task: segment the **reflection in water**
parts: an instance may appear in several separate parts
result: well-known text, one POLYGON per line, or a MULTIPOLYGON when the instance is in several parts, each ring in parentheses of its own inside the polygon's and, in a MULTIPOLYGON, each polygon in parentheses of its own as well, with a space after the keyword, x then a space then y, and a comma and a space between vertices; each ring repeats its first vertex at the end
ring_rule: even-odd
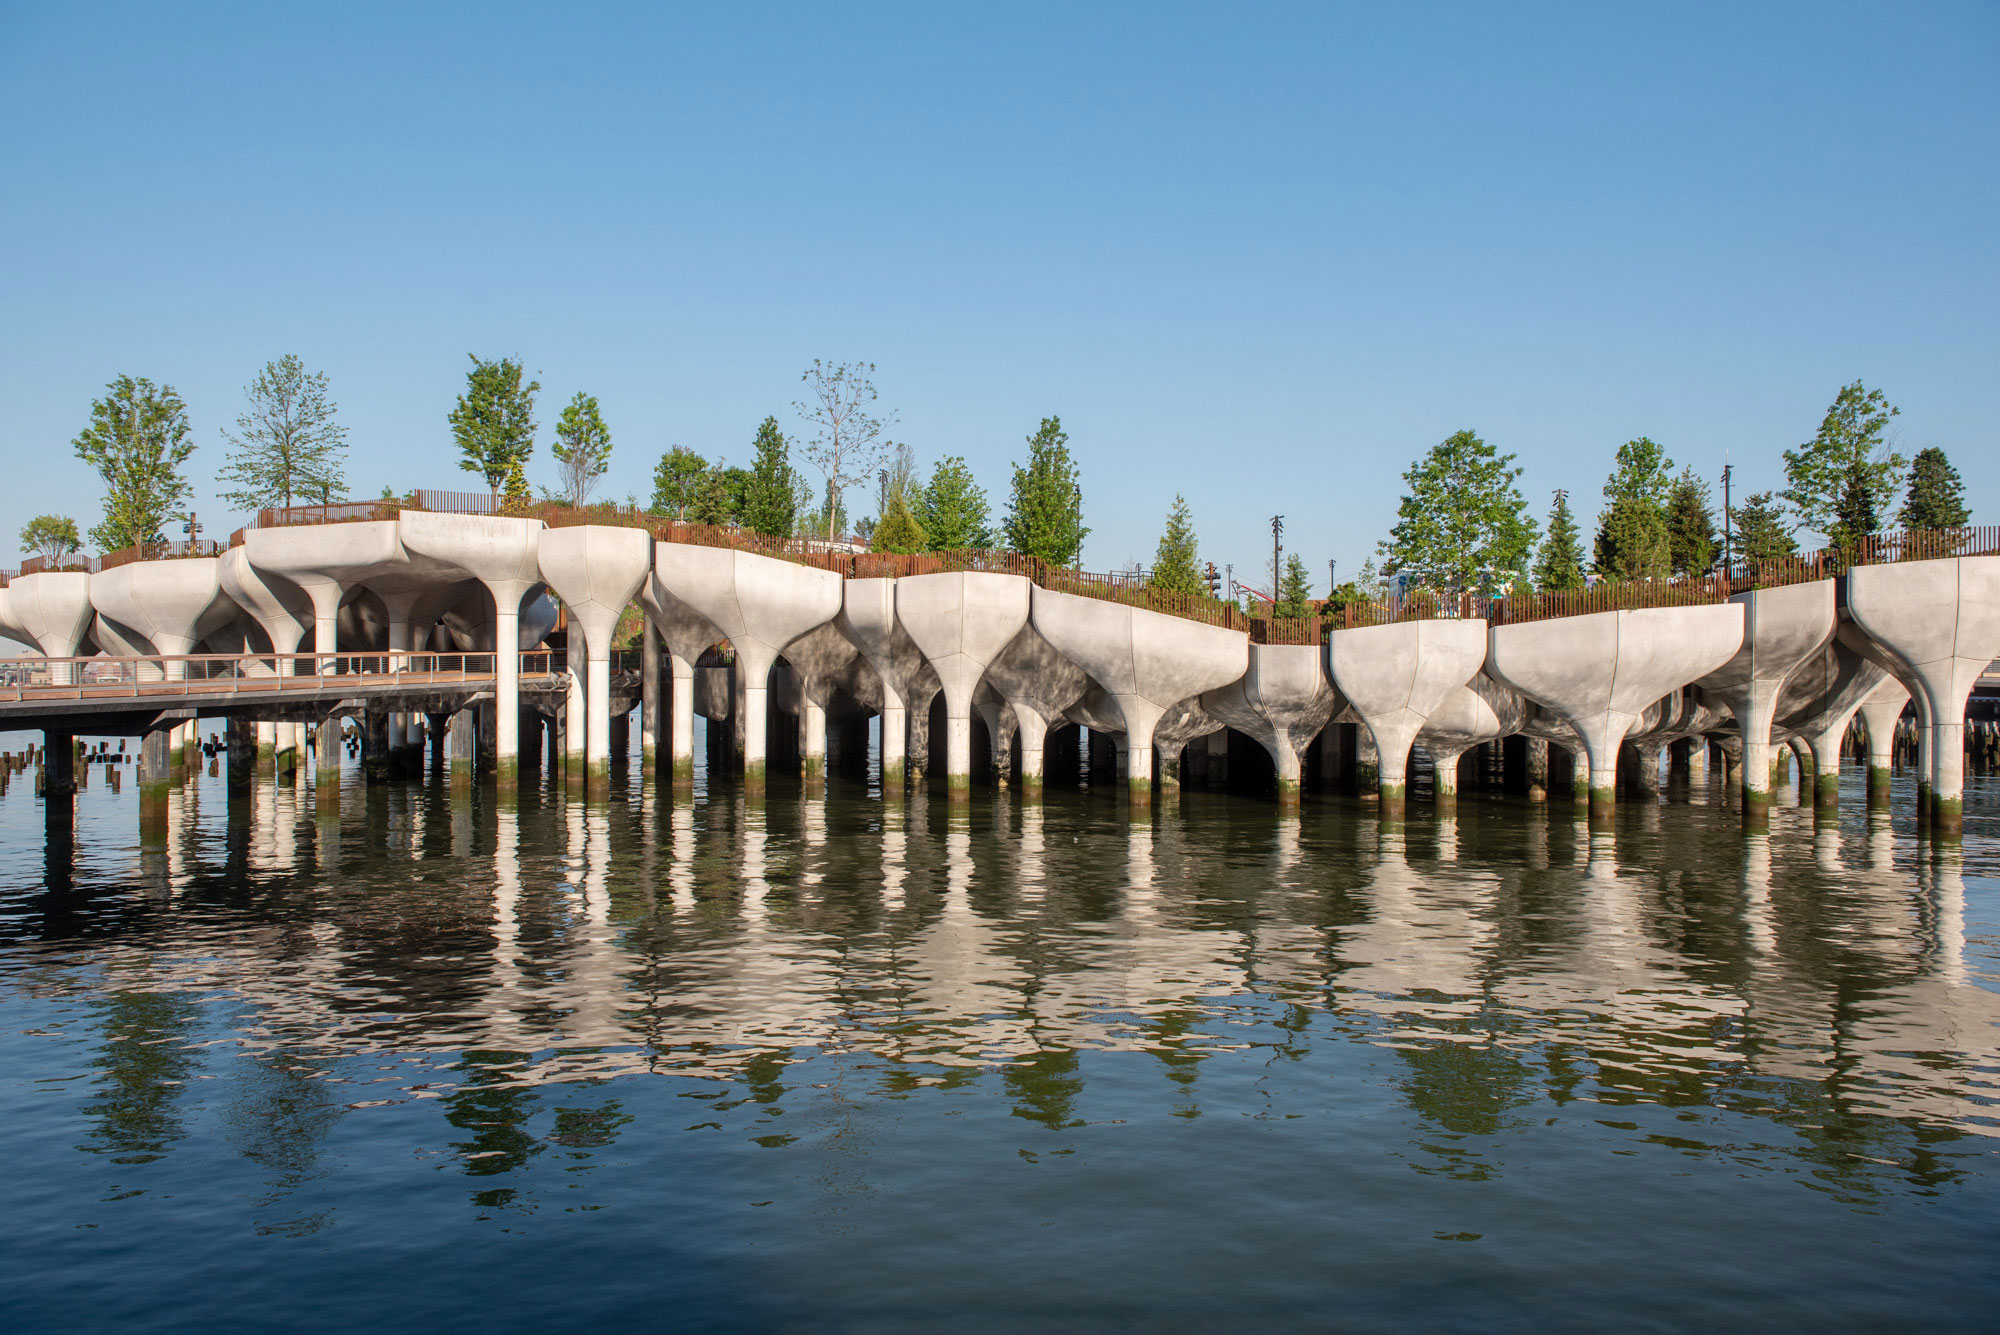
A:
MULTIPOLYGON (((1038 1228, 1053 1207, 1014 1201, 992 1155, 1058 1193, 1061 1174, 1116 1173, 1107 1190, 1181 1225, 1233 1202, 1175 1196, 1195 1134, 1265 1210, 1321 1220, 1334 1183, 1392 1213, 1472 1181, 1506 1191, 1650 1193, 1691 1173, 1739 1204, 1779 1183, 1783 1213, 1867 1210, 1990 1188, 1997 1074, 1993 860, 1985 842, 1933 849, 1854 801, 1834 824, 1802 808, 1746 839, 1723 804, 1663 806, 1605 828, 1549 805, 1463 803, 1455 821, 1381 825, 1359 804, 1309 802, 1297 821, 1250 802, 1188 793, 1141 820, 1093 794, 884 805, 831 786, 824 801, 631 791, 589 805, 559 787, 502 802, 486 791, 351 788, 335 813, 265 783, 229 806, 190 785, 164 850, 141 849, 128 811, 98 827, 83 806, 74 852, 39 851, 39 812, 0 805, 0 1003, 16 1014, 11 1061, 53 1081, 35 1105, 95 1164, 91 1200, 157 1195, 166 1165, 228 1163, 260 1233, 328 1238, 357 1206, 342 1184, 416 1164, 449 1180, 464 1216, 523 1228, 545 1208, 588 1209, 652 1178, 603 1170, 661 1156, 713 1180, 689 1199, 800 1201, 817 1239, 864 1234, 909 1195, 913 1160, 980 1177, 983 1207, 1038 1228)), ((1420 1237, 1485 1236, 1440 1224, 1420 1237)))

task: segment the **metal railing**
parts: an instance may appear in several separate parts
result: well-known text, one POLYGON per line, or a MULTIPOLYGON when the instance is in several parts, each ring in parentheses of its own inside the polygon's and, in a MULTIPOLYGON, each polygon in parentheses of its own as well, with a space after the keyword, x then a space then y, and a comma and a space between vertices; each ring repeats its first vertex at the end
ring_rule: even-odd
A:
POLYGON ((98 572, 138 562, 213 557, 220 556, 227 548, 222 542, 208 539, 166 541, 132 546, 105 554, 99 559, 98 572))
MULTIPOLYGON (((326 690, 329 680, 366 678, 368 685, 409 686, 449 686, 493 681, 497 656, 493 653, 371 652, 329 653, 151 656, 108 656, 22 660, 11 684, 0 684, 0 702, 90 700, 326 690)), ((534 681, 552 678, 564 668, 562 651, 538 650, 519 653, 521 680, 534 681)))

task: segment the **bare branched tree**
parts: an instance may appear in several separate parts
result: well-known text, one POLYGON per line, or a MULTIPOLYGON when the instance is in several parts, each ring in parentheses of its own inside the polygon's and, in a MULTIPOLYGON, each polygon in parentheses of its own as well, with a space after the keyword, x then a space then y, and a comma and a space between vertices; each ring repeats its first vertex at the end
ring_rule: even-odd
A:
POLYGON ((842 507, 841 496, 845 488, 867 478, 875 470, 888 444, 882 434, 898 420, 893 411, 882 417, 875 416, 872 407, 878 396, 871 379, 876 369, 873 363, 824 363, 817 358, 801 378, 808 390, 808 400, 795 402, 794 407, 814 434, 800 446, 805 457, 826 479, 825 537, 832 538, 842 507))

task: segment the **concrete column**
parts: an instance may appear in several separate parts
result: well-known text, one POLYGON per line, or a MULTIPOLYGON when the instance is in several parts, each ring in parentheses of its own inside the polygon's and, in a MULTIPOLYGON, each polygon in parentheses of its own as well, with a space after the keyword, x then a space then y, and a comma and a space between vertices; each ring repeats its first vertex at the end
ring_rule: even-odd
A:
POLYGON ((589 657, 586 682, 586 734, 585 757, 589 782, 595 784, 607 783, 610 772, 610 708, 609 703, 610 647, 607 638, 604 645, 589 644, 589 657))
POLYGON ((1545 802, 1548 797, 1549 771, 1549 743, 1545 738, 1527 737, 1525 741, 1527 797, 1532 802, 1545 802))
POLYGON ((520 653, 519 607, 522 594, 517 588, 504 591, 495 590, 495 724, 494 751, 496 780, 502 790, 517 789, 519 780, 519 738, 518 733, 520 653))
POLYGON ((1441 817, 1455 816, 1457 808, 1458 782, 1458 771, 1461 752, 1434 755, 1434 804, 1436 813, 1441 817))
POLYGON ((1634 744, 1634 790, 1637 796, 1644 800, 1658 801, 1661 789, 1660 760, 1662 745, 1655 743, 1634 744))
POLYGON ((1938 718, 1931 732, 1931 771, 1932 775, 1930 807, 1932 829, 1938 834, 1954 838, 1963 831, 1962 796, 1965 753, 1965 727, 1962 703, 1956 716, 1938 718))
POLYGON ((49 728, 45 733, 44 751, 42 767, 42 789, 45 807, 46 825, 60 829, 67 829, 73 824, 74 796, 76 790, 75 769, 75 741, 72 733, 49 728))
POLYGON ((165 844, 167 838, 169 796, 174 785, 172 774, 172 744, 176 728, 159 728, 145 733, 141 743, 138 778, 139 784, 141 843, 151 845, 165 844))
POLYGON ((460 709, 451 715, 448 727, 448 746, 450 781, 452 788, 470 790, 474 777, 475 737, 476 717, 471 709, 460 709))
POLYGON ((1867 802, 1870 809, 1888 809, 1897 729, 1910 694, 1900 683, 1892 681, 1882 685, 1862 703, 1859 712, 1866 733, 1868 753, 1867 766, 1867 802))
POLYGON ((657 751, 661 720, 661 660, 659 631, 655 620, 649 612, 645 617, 641 638, 642 654, 641 750, 643 771, 649 775, 657 769, 657 751))
POLYGON ((1690 739, 1689 753, 1687 757, 1686 774, 1690 788, 1705 787, 1708 781, 1710 744, 1706 736, 1690 739))
POLYGON ((1048 722, 1038 711, 1018 701, 1013 705, 1018 731, 1022 792, 1028 797, 1040 797, 1044 791, 1044 761, 1048 727, 1048 722))
POLYGON ((233 718, 227 720, 225 737, 227 746, 227 788, 232 796, 250 789, 254 784, 258 747, 256 741, 257 725, 233 718))
POLYGON ((671 714, 671 751, 672 783, 677 788, 691 788, 694 775, 694 666, 678 655, 669 655, 672 677, 671 714))
POLYGON ((389 778, 389 715, 387 711, 370 710, 363 714, 362 739, 363 765, 366 782, 371 786, 379 785, 389 778))
POLYGON ((254 725, 255 731, 255 764, 257 772, 265 774, 275 773, 277 724, 268 722, 259 722, 254 725))
POLYGON ((330 810, 338 808, 339 800, 342 740, 340 732, 342 721, 338 715, 325 718, 317 726, 315 753, 316 766, 315 785, 315 803, 317 807, 330 810))
POLYGON ((825 783, 827 744, 827 721, 825 708, 802 698, 800 717, 801 774, 804 785, 810 790, 823 790, 825 783))
POLYGON ((1225 790, 1229 781, 1229 755, 1228 732, 1225 728, 1206 735, 1203 741, 1207 754, 1207 786, 1212 790, 1225 790))
POLYGON ((578 634, 572 619, 570 648, 565 658, 568 665, 565 676, 564 774, 566 783, 574 788, 586 784, 587 738, 587 676, 590 665, 581 645, 577 644, 578 634))

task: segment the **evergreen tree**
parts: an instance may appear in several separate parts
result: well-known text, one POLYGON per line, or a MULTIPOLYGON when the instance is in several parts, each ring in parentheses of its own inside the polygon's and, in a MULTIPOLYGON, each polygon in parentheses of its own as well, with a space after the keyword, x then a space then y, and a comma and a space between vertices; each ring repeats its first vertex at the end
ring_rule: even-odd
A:
POLYGON ((1734 536, 1732 545, 1736 559, 1750 561, 1769 560, 1794 554, 1798 548, 1782 506, 1771 491, 1751 494, 1734 514, 1734 536))
POLYGON ((1519 574, 1525 567, 1537 530, 1516 483, 1522 469, 1512 466, 1515 455, 1502 455, 1467 429, 1442 441, 1402 475, 1408 487, 1389 539, 1380 544, 1385 573, 1403 573, 1419 584, 1436 590, 1474 588, 1489 578, 1502 582, 1519 574))
POLYGON ((1544 591, 1558 591, 1579 588, 1585 584, 1579 532, 1567 502, 1567 490, 1556 489, 1550 514, 1547 535, 1541 546, 1533 571, 1532 579, 1536 587, 1544 591))
POLYGON ((1672 463, 1660 446, 1644 436, 1623 444, 1618 450, 1617 466, 1604 485, 1603 494, 1608 504, 1602 513, 1594 546, 1594 565, 1600 577, 1610 579, 1640 579, 1665 577, 1671 566, 1666 506, 1672 486, 1672 463))
POLYGON ((114 551, 162 539, 163 525, 192 489, 179 470, 195 449, 184 403, 171 386, 156 386, 147 379, 120 376, 108 385, 107 397, 93 402, 91 423, 72 443, 78 457, 96 469, 106 485, 104 520, 89 532, 102 551, 114 551))
POLYGON ((1886 445, 1885 436, 1889 420, 1900 413, 1880 390, 1867 390, 1859 380, 1841 389, 1826 414, 1815 439, 1784 453, 1787 487, 1779 494, 1791 505, 1807 529, 1832 537, 1841 504, 1849 489, 1851 470, 1861 469, 1863 487, 1871 498, 1888 497, 1906 462, 1886 445))
POLYGON ((798 480, 789 460, 789 447, 775 417, 767 417, 758 428, 754 441, 756 460, 743 481, 739 516, 744 526, 758 533, 781 538, 792 536, 796 528, 798 480))
POLYGON ((656 514, 669 515, 678 520, 686 520, 709 470, 709 464, 700 454, 675 444, 661 458, 655 469, 655 486, 650 508, 656 514))
POLYGON ((1205 586, 1199 564, 1197 538, 1188 504, 1182 496, 1176 495, 1158 544, 1150 581, 1153 587, 1170 592, 1193 594, 1205 592, 1205 586))
POLYGON ((534 397, 541 387, 534 381, 523 382, 522 364, 509 358, 493 361, 471 356, 473 367, 467 376, 467 389, 447 418, 455 441, 461 450, 461 469, 481 475, 497 497, 514 461, 524 467, 532 452, 536 424, 533 419, 534 397))
POLYGON ((1718 545, 1709 484, 1689 467, 1671 485, 1666 505, 1666 525, 1669 563, 1673 574, 1680 576, 1701 575, 1713 566, 1718 545))
POLYGON ((1300 618, 1312 615, 1313 609, 1309 576, 1305 564, 1296 552, 1287 555, 1284 573, 1273 609, 1273 616, 1277 618, 1300 618))
POLYGON ((693 523, 715 526, 725 526, 735 522, 737 513, 728 471, 718 462, 705 470, 697 483, 687 509, 687 520, 693 523))
POLYGON ((222 432, 231 449, 218 480, 235 485, 220 495, 245 510, 291 506, 296 500, 326 504, 344 495, 343 463, 346 429, 336 421, 337 407, 327 395, 328 381, 324 374, 307 372, 298 356, 287 354, 265 366, 244 392, 250 408, 237 419, 238 433, 222 432))
POLYGON ((21 548, 42 559, 46 570, 62 570, 78 549, 81 541, 76 522, 67 516, 43 515, 32 519, 20 533, 21 548))
POLYGON ((905 488, 892 488, 880 520, 873 529, 871 545, 874 551, 904 554, 929 550, 932 546, 921 524, 912 513, 905 488))
POLYGON ((1942 449, 1928 446, 1917 454, 1911 466, 1906 500, 1897 517, 1900 524, 1911 529, 1941 529, 1961 527, 1970 523, 1970 512, 1964 503, 1962 480, 1942 449))
POLYGON ((925 487, 906 498, 917 522, 924 531, 930 550, 988 549, 994 541, 988 524, 989 504, 962 456, 951 456, 939 461, 925 487))
POLYGON ((1072 566, 1079 560, 1082 543, 1091 530, 1082 525, 1079 472, 1068 450, 1068 434, 1062 430, 1059 417, 1044 418, 1037 432, 1026 440, 1029 448, 1027 463, 1014 468, 1008 513, 1002 527, 1011 549, 1058 566, 1072 566))
POLYGON ((1861 541, 1879 530, 1880 524, 1875 498, 1871 488, 1868 470, 1859 464, 1849 466, 1839 500, 1834 508, 1832 524, 1826 532, 1832 546, 1851 552, 1861 541))
POLYGON ((563 491, 571 506, 582 509, 607 468, 612 446, 611 435, 602 419, 597 398, 579 391, 561 412, 550 451, 558 462, 563 491))

